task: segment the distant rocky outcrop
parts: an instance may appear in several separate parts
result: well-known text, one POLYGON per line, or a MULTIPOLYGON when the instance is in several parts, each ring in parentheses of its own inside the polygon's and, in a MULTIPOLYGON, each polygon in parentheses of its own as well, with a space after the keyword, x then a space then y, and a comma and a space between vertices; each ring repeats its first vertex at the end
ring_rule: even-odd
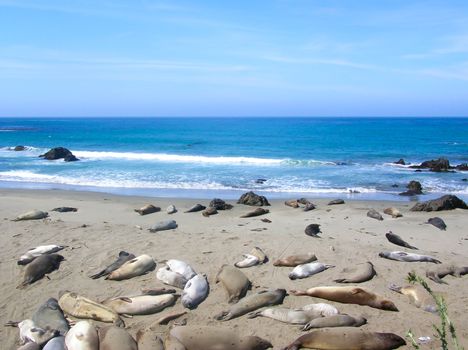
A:
POLYGON ((402 165, 406 165, 405 161, 403 160, 405 159, 400 158, 402 159, 397 160, 399 161, 394 162, 394 164, 402 165))
POLYGON ((408 190, 399 194, 399 195, 406 196, 411 196, 423 194, 422 190, 422 186, 420 183, 420 182, 412 180, 408 183, 407 188, 408 190))
POLYGON ((457 165, 455 168, 460 171, 468 171, 468 163, 464 163, 457 165))
POLYGON ((14 151, 25 151, 26 149, 26 147, 22 145, 18 145, 14 147, 13 150, 14 151))
POLYGON ((424 211, 428 212, 435 211, 450 210, 458 208, 464 209, 468 209, 468 207, 466 203, 455 195, 445 195, 437 199, 418 203, 411 208, 411 211, 424 211))
POLYGON ((79 159, 74 156, 71 151, 66 148, 62 147, 51 148, 47 153, 38 156, 48 160, 64 159, 64 161, 69 162, 74 161, 78 161, 79 159))
POLYGON ((251 191, 250 191, 246 193, 245 193, 241 196, 237 202, 239 204, 241 204, 253 206, 270 206, 270 204, 265 196, 262 196, 258 195, 251 191))

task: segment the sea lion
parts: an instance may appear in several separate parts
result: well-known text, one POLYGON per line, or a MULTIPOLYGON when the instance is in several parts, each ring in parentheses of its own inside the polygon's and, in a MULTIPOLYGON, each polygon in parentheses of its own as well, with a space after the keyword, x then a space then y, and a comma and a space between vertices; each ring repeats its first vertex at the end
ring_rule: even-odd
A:
POLYGON ((166 350, 264 350, 272 347, 271 343, 256 336, 250 336, 242 337, 234 330, 219 327, 207 326, 180 326, 172 329, 165 343, 166 350))
POLYGON ((317 262, 313 262, 305 264, 296 266, 289 274, 288 277, 292 280, 305 278, 315 274, 319 273, 328 269, 331 268, 335 267, 334 265, 330 265, 317 262))
POLYGON ((396 284, 390 284, 389 289, 398 293, 405 295, 409 298, 410 303, 423 310, 428 312, 435 313, 437 312, 437 307, 434 298, 423 288, 419 286, 413 285, 404 287, 395 285, 396 284))
POLYGON ((136 334, 136 338, 138 346, 138 350, 164 350, 164 345, 163 340, 150 329, 142 330, 140 328, 136 334))
POLYGON ((64 212, 77 212, 78 209, 73 207, 60 207, 52 209, 52 211, 63 213, 64 212))
POLYGON ((190 208, 186 211, 185 212, 185 213, 189 213, 201 211, 206 209, 206 207, 200 204, 196 204, 190 208))
POLYGON ((468 266, 463 267, 459 267, 452 265, 443 264, 438 266, 432 267, 426 271, 426 277, 427 277, 437 283, 444 284, 448 284, 441 279, 447 275, 451 275, 455 277, 460 277, 463 275, 468 274, 468 266))
POLYGON ((352 328, 346 329, 333 328, 331 329, 324 329, 313 331, 298 338, 282 350, 298 350, 302 348, 307 348, 321 350, 386 350, 395 349, 406 344, 404 339, 392 333, 381 333, 364 331, 352 328))
POLYGON ((402 217, 403 216, 398 209, 393 207, 385 208, 383 212, 388 215, 391 215, 393 219, 394 218, 402 217))
POLYGON ((110 308, 120 315, 124 314, 127 315, 146 315, 153 314, 162 310, 165 308, 174 304, 176 300, 176 296, 173 294, 163 294, 161 295, 143 295, 124 297, 117 297, 108 299, 102 302, 102 304, 110 308))
POLYGON ((233 265, 239 268, 245 268, 257 265, 259 264, 259 260, 256 256, 249 254, 243 254, 244 259, 236 263, 233 265))
POLYGON ((173 214, 177 212, 177 210, 175 206, 173 205, 169 205, 166 210, 167 214, 173 214))
POLYGON ((431 224, 436 227, 440 229, 445 231, 447 227, 445 223, 441 218, 437 217, 432 217, 434 218, 429 218, 427 222, 429 224, 431 224))
POLYGON ((387 259, 406 262, 430 262, 438 264, 442 263, 438 260, 430 256, 411 253, 407 253, 402 251, 394 251, 392 252, 383 252, 379 253, 379 256, 387 259))
POLYGON ((62 336, 55 337, 48 341, 46 345, 44 346, 42 350, 64 350, 65 348, 65 336, 62 335, 62 336))
POLYGON ((367 213, 367 216, 374 219, 381 221, 384 220, 381 214, 374 209, 370 209, 367 213))
POLYGON ((415 247, 410 245, 406 242, 399 236, 395 234, 392 233, 392 231, 390 231, 385 235, 388 241, 396 245, 404 247, 411 249, 417 250, 419 249, 415 247))
POLYGON ((355 317, 344 314, 340 314, 336 315, 328 316, 312 319, 302 328, 303 331, 307 331, 314 328, 339 327, 359 327, 367 323, 367 321, 364 317, 360 316, 355 317))
POLYGON ((290 294, 300 296, 304 295, 321 298, 332 301, 350 304, 366 305, 375 308, 384 310, 397 311, 398 310, 392 301, 386 299, 372 292, 362 288, 354 286, 344 286, 346 287, 339 286, 331 287, 325 286, 323 287, 315 287, 308 289, 305 291, 290 290, 290 294))
POLYGON ((230 204, 225 202, 224 200, 218 198, 214 198, 209 204, 209 207, 212 207, 216 209, 217 210, 229 210, 233 208, 233 205, 230 204))
POLYGON ((309 202, 310 203, 305 204, 305 207, 303 209, 304 212, 307 212, 315 209, 317 207, 314 204, 309 202))
POLYGON ((248 290, 251 286, 251 282, 245 275, 243 272, 236 268, 226 264, 224 264, 220 269, 215 278, 215 284, 220 282, 226 291, 228 299, 228 303, 234 303, 238 302, 241 298, 245 296, 248 290))
POLYGON ((135 255, 124 251, 120 251, 117 260, 115 261, 111 264, 107 266, 107 267, 96 274, 90 276, 90 278, 95 279, 108 275, 120 267, 126 262, 131 260, 135 258, 135 255))
POLYGON ((342 271, 350 274, 349 276, 344 278, 335 279, 334 282, 341 283, 361 283, 369 280, 373 278, 376 274, 372 262, 365 262, 367 263, 357 264, 356 267, 350 268, 346 268, 342 271))
POLYGON ((305 229, 305 234, 312 237, 316 237, 321 238, 317 235, 320 233, 321 233, 320 226, 322 225, 318 224, 309 224, 305 229))
POLYGON ((177 228, 178 226, 175 220, 164 220, 166 221, 161 221, 152 226, 148 229, 149 231, 154 233, 155 232, 169 230, 177 228))
POLYGON ((293 208, 298 208, 299 206, 299 204, 297 200, 288 200, 284 202, 285 205, 293 208))
POLYGON ((64 257, 58 254, 50 254, 46 255, 42 255, 33 260, 26 268, 24 273, 24 277, 23 282, 16 288, 20 289, 41 279, 47 274, 59 268, 61 261, 65 260, 64 257))
POLYGON ((257 292, 240 299, 238 303, 231 305, 228 311, 224 311, 219 314, 214 318, 221 321, 226 321, 238 317, 262 307, 276 305, 282 303, 286 295, 286 289, 271 289, 269 290, 257 292))
POLYGON ((31 220, 35 220, 42 219, 48 217, 48 213, 43 211, 37 210, 34 210, 21 214, 11 221, 18 221, 31 220))
POLYGON ((262 264, 268 262, 268 258, 264 251, 259 247, 257 246, 253 248, 252 249, 250 252, 251 255, 255 256, 259 259, 259 263, 262 264))
POLYGON ((150 204, 148 205, 146 205, 139 209, 135 209, 133 210, 143 216, 144 215, 150 214, 153 213, 158 212, 162 209, 159 207, 154 206, 150 204))
POLYGON ((329 202, 328 201, 328 205, 336 205, 343 204, 345 203, 343 199, 336 199, 334 200, 333 200, 329 202))
POLYGON ((58 331, 61 335, 65 335, 70 328, 67 320, 66 320, 62 310, 59 305, 57 300, 54 298, 49 298, 46 302, 39 307, 37 311, 33 314, 32 319, 35 324, 39 327, 45 329, 54 329, 58 331))
POLYGON ((303 325, 307 323, 316 318, 320 318, 325 316, 322 310, 326 310, 327 314, 329 313, 328 317, 329 316, 338 314, 338 310, 332 306, 328 304, 324 304, 332 309, 328 309, 320 307, 315 306, 319 304, 310 304, 307 308, 293 309, 279 307, 263 309, 263 310, 250 313, 246 316, 249 318, 253 318, 261 316, 266 317, 277 320, 281 322, 292 324, 299 324, 303 325))
POLYGON ((244 218, 254 217, 262 215, 269 213, 269 211, 268 209, 260 208, 256 208, 256 209, 241 216, 239 217, 244 218))
POLYGON ((105 279, 108 280, 117 280, 117 281, 131 278, 142 275, 154 270, 156 266, 156 263, 151 256, 145 254, 137 257, 124 263, 120 267, 109 274, 105 279))
POLYGON ((185 286, 188 280, 182 275, 171 270, 168 266, 164 266, 159 269, 156 274, 157 279, 158 279, 164 283, 178 288, 183 289, 185 286))
POLYGON ((193 309, 197 307, 200 303, 204 301, 208 295, 209 291, 209 285, 205 274, 198 274, 190 279, 185 286, 183 291, 181 300, 183 306, 189 309, 193 309))
POLYGON ((209 207, 205 209, 202 213, 203 216, 208 217, 212 215, 214 215, 218 213, 217 209, 213 207, 209 207))
POLYGON ((20 339, 21 345, 29 342, 33 342, 39 345, 43 345, 49 340, 58 335, 58 331, 54 329, 44 329, 36 325, 32 319, 27 319, 20 322, 14 322, 10 321, 5 325, 8 326, 19 327, 20 339))
POLYGON ((185 277, 188 281, 189 280, 196 275, 196 273, 190 265, 183 261, 175 259, 171 259, 167 260, 166 264, 171 270, 172 271, 180 274, 185 277))
POLYGON ((60 293, 60 297, 58 302, 63 311, 67 314, 78 318, 91 319, 103 322, 116 324, 115 325, 123 328, 124 323, 118 314, 112 309, 106 306, 72 292, 65 291, 60 293))
POLYGON ((98 333, 95 326, 91 322, 85 321, 78 321, 70 330, 67 334, 65 338, 65 345, 68 350, 99 350, 99 340, 98 333))
POLYGON ((171 294, 175 294, 177 290, 173 289, 168 289, 164 287, 158 287, 156 288, 144 288, 141 290, 142 294, 147 295, 156 295, 171 294))
POLYGON ((108 326, 98 329, 99 345, 99 350, 138 350, 138 346, 137 343, 129 333, 125 329, 113 326, 108 326))
POLYGON ((309 263, 317 260, 317 258, 315 254, 311 253, 308 253, 304 254, 294 255, 279 259, 272 263, 275 266, 294 267, 300 265, 309 263))
POLYGON ((164 325, 168 324, 170 321, 178 318, 188 313, 186 312, 188 311, 183 311, 179 312, 176 312, 168 313, 158 318, 153 324, 164 325))
POLYGON ((17 264, 20 265, 26 265, 32 261, 39 256, 47 254, 49 254, 57 252, 63 249, 68 247, 69 246, 55 245, 42 245, 44 246, 39 246, 31 249, 29 250, 23 255, 18 259, 17 264))

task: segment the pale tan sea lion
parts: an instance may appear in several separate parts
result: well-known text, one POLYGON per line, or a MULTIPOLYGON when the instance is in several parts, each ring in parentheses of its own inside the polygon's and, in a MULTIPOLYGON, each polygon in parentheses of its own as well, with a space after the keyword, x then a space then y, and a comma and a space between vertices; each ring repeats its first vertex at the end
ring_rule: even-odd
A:
POLYGON ((392 290, 398 293, 405 295, 409 298, 410 303, 423 310, 428 312, 437 313, 437 308, 436 303, 433 297, 423 288, 419 286, 414 285, 402 287, 392 284, 388 287, 392 290))
POLYGON ((122 280, 131 278, 145 274, 155 269, 156 263, 151 256, 144 254, 124 263, 123 265, 109 274, 105 279, 112 280, 122 280))
POLYGON ((312 262, 317 260, 317 258, 315 254, 311 253, 306 253, 308 254, 293 255, 283 258, 277 260, 272 264, 275 266, 295 267, 295 266, 304 264, 312 262))
POLYGON ((247 318, 255 318, 260 316, 269 318, 277 320, 281 322, 293 324, 305 324, 316 318, 321 318, 325 316, 330 316, 338 314, 338 310, 332 306, 328 304, 322 303, 316 304, 311 304, 299 309, 292 309, 280 307, 269 308, 254 312, 248 314, 247 318))
POLYGON ((126 262, 131 260, 135 258, 135 255, 127 252, 125 251, 120 251, 117 260, 112 263, 105 268, 96 274, 90 276, 90 278, 95 279, 108 275, 120 267, 126 262))
POLYGON ((106 326, 108 327, 99 328, 98 332, 99 340, 99 350, 138 350, 138 346, 136 341, 132 337, 125 329, 113 326, 106 326))
POLYGON ((313 319, 306 324, 301 330, 306 331, 315 328, 342 327, 359 327, 367 323, 367 321, 364 317, 360 316, 353 317, 346 314, 338 314, 340 315, 335 315, 317 318, 313 319))
POLYGON ((299 207, 299 202, 296 200, 288 200, 284 202, 285 205, 290 207, 297 208, 299 207))
POLYGON ((61 261, 65 260, 64 257, 58 254, 48 254, 46 255, 42 255, 33 260, 30 264, 27 265, 25 269, 23 282, 16 288, 21 289, 43 278, 46 274, 50 273, 59 268, 61 261))
POLYGON ((383 252, 379 253, 379 256, 387 259, 406 262, 430 262, 438 264, 442 264, 440 263, 442 262, 430 256, 411 253, 407 253, 402 251, 394 251, 390 252, 386 251, 388 252, 383 252))
POLYGON ((33 210, 22 214, 18 216, 14 219, 11 221, 16 221, 33 220, 37 220, 45 218, 48 216, 48 213, 43 211, 37 210, 33 210))
POLYGON ((183 289, 188 281, 184 276, 176 272, 172 271, 169 267, 170 266, 163 266, 157 271, 156 275, 157 279, 158 279, 164 283, 178 288, 183 289))
POLYGON ((391 215, 393 219, 394 218, 402 217, 403 216, 400 211, 396 208, 392 207, 391 207, 384 209, 384 211, 383 212, 388 215, 391 215))
POLYGON ((156 335, 154 331, 150 329, 145 329, 147 330, 139 330, 136 335, 136 338, 138 346, 138 350, 165 350, 163 340, 157 335, 156 335))
POLYGON ((369 280, 373 278, 376 274, 372 262, 365 262, 367 263, 358 264, 354 267, 350 268, 346 268, 342 271, 349 274, 348 277, 336 279, 335 278, 334 282, 341 283, 361 283, 369 280))
POLYGON ((173 294, 163 294, 161 295, 143 295, 124 297, 117 297, 108 299, 102 302, 103 305, 107 306, 119 314, 132 315, 149 315, 160 311, 169 306, 173 305, 176 300, 176 296, 173 294))
POLYGON ((44 246, 40 246, 33 248, 29 250, 18 259, 17 264, 20 265, 26 265, 30 263, 32 261, 39 256, 48 254, 55 253, 69 246, 55 245, 42 245, 44 246))
POLYGON ((298 338, 292 343, 282 350, 297 350, 304 348, 323 350, 388 350, 395 349, 406 344, 404 339, 392 333, 386 333, 368 332, 352 328, 347 329, 324 329, 313 331, 298 338))
POLYGON ((60 293, 59 304, 62 309, 65 313, 78 318, 89 319, 110 323, 114 323, 116 326, 123 327, 124 323, 119 316, 113 309, 89 299, 75 293, 66 291, 60 293))
POLYGON ((447 275, 451 275, 458 278, 464 275, 468 274, 468 266, 463 267, 459 267, 452 265, 443 264, 441 265, 432 267, 426 271, 426 277, 427 277, 437 283, 447 284, 441 279, 447 275))
POLYGON ((166 350, 264 350, 272 347, 271 343, 256 336, 239 336, 238 332, 225 328, 209 326, 180 326, 172 329, 165 343, 166 350))
POLYGON ((262 215, 269 213, 269 211, 268 209, 260 208, 256 208, 256 209, 241 216, 239 217, 241 218, 245 218, 254 217, 262 215))
POLYGON ((351 304, 366 305, 378 309, 394 311, 398 311, 393 302, 365 289, 355 286, 337 286, 333 287, 317 287, 311 288, 305 291, 290 290, 290 294, 299 296, 304 295, 321 298, 332 301, 351 304))
POLYGON ((226 291, 228 299, 228 303, 235 303, 239 301, 247 292, 251 286, 251 281, 247 278, 243 272, 236 268, 226 264, 224 264, 220 269, 215 278, 215 284, 220 282, 226 291))
POLYGON ((78 321, 70 330, 67 334, 65 338, 65 345, 68 350, 99 350, 99 340, 98 333, 95 326, 91 322, 85 321, 78 321))
POLYGON ((150 204, 148 205, 146 205, 139 209, 135 209, 133 210, 141 215, 145 215, 157 212, 158 212, 162 209, 159 207, 154 206, 150 204))

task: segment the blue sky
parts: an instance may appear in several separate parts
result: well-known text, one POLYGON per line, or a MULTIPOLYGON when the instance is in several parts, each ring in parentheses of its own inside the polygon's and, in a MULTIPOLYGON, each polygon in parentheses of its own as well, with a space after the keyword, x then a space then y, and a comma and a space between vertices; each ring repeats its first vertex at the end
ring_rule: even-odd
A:
POLYGON ((72 0, 0 0, 0 116, 363 116, 468 116, 468 1, 412 1, 388 0, 370 1, 297 0, 245 1, 72 0))

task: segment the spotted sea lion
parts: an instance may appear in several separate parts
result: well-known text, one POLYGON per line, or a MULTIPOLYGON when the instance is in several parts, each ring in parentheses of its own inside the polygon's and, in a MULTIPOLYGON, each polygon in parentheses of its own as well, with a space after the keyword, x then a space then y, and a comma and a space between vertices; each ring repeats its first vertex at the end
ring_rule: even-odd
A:
POLYGON ((254 217, 262 215, 269 213, 269 211, 268 209, 260 208, 256 208, 256 209, 241 216, 239 217, 244 218, 254 217))
POLYGON ((421 309, 428 312, 435 313, 437 312, 437 307, 434 298, 423 288, 419 286, 413 285, 404 287, 395 285, 396 284, 392 284, 388 287, 393 291, 406 295, 409 299, 410 303, 421 309))
POLYGON ((32 261, 39 256, 47 254, 49 254, 57 252, 63 249, 68 247, 69 246, 55 245, 42 245, 44 246, 39 246, 31 249, 29 250, 18 259, 17 264, 20 265, 26 265, 32 261))
POLYGON ((352 328, 346 329, 339 329, 334 328, 330 329, 324 329, 313 331, 298 338, 282 350, 297 350, 304 348, 323 350, 386 350, 395 349, 406 344, 404 339, 392 333, 381 333, 364 331, 352 328))
POLYGON ((123 297, 115 297, 103 301, 102 304, 110 308, 120 315, 146 315, 153 314, 162 310, 165 308, 174 304, 176 300, 176 296, 173 294, 164 294, 160 295, 142 295, 123 297))
POLYGON ((175 259, 170 259, 166 261, 166 265, 173 271, 180 274, 186 278, 188 280, 189 280, 196 275, 196 273, 191 266, 187 263, 183 261, 175 259))
POLYGON ((411 253, 407 253, 402 251, 394 251, 392 252, 383 252, 379 253, 379 256, 387 259, 406 262, 430 262, 438 264, 442 263, 438 260, 430 256, 411 253))
POLYGON ((37 311, 33 314, 32 319, 35 324, 39 327, 45 329, 54 329, 58 331, 61 335, 65 335, 70 328, 67 320, 66 320, 62 310, 59 305, 57 300, 54 298, 49 298, 46 302, 39 307, 37 311))
POLYGON ((111 272, 105 279, 108 280, 117 280, 117 281, 131 278, 142 275, 154 270, 156 266, 156 263, 151 256, 145 254, 137 257, 124 263, 117 269, 111 272))
POLYGON ((99 340, 98 333, 96 328, 91 322, 85 321, 78 321, 70 330, 67 334, 65 338, 65 345, 68 350, 99 350, 99 340))
POLYGON ((398 209, 393 207, 385 208, 383 212, 388 215, 391 215, 393 219, 394 218, 402 217, 403 216, 398 209))
POLYGON ((437 283, 443 284, 441 283, 447 284, 441 279, 447 275, 451 275, 455 277, 460 277, 464 275, 468 274, 468 266, 463 267, 459 267, 452 265, 443 264, 438 266, 432 267, 426 271, 426 277, 427 277, 437 283))
POLYGON ((367 216, 374 219, 381 221, 384 220, 381 214, 374 209, 370 209, 367 213, 367 216))
POLYGON ((392 233, 392 231, 390 231, 385 235, 388 241, 396 245, 404 247, 411 249, 417 250, 419 249, 413 246, 412 246, 406 242, 399 236, 395 234, 392 233))
POLYGON ((233 330, 219 327, 207 326, 180 326, 174 328, 170 331, 165 343, 166 350, 264 350, 272 347, 271 343, 256 336, 240 336, 239 333, 233 330))
POLYGON ((99 345, 99 350, 138 350, 138 346, 137 343, 129 333, 125 329, 113 326, 107 326, 98 329, 99 345))
POLYGON ((158 212, 162 209, 159 207, 157 207, 153 205, 149 204, 150 205, 146 205, 139 209, 135 209, 133 210, 143 216, 144 215, 150 214, 153 213, 158 212))
POLYGON ((65 260, 64 257, 58 254, 49 254, 47 255, 42 255, 33 260, 30 264, 27 265, 24 273, 24 277, 23 282, 16 288, 20 289, 41 279, 47 274, 59 268, 61 261, 65 260))
POLYGON ((229 265, 225 264, 220 269, 216 276, 215 281, 216 283, 220 282, 226 291, 228 299, 228 303, 234 303, 239 301, 243 297, 244 297, 251 286, 250 280, 246 277, 244 273, 238 269, 229 265))
POLYGON ((253 318, 261 316, 266 317, 277 320, 281 322, 292 324, 306 324, 312 320, 316 318, 320 318, 326 316, 330 316, 338 314, 338 310, 334 307, 328 304, 322 303, 316 304, 311 304, 299 309, 292 309, 280 307, 269 308, 254 312, 248 314, 247 318, 253 318))
POLYGON ((108 275, 120 267, 126 262, 131 260, 135 258, 135 255, 124 251, 120 251, 117 260, 115 261, 111 264, 107 266, 107 267, 96 274, 90 276, 90 278, 95 279, 108 275))
POLYGON ((361 283, 369 280, 373 278, 376 274, 372 262, 365 262, 367 263, 358 264, 352 268, 346 268, 342 271, 349 274, 348 277, 336 279, 335 278, 334 282, 341 283, 361 283))
POLYGON ((437 217, 433 217, 428 219, 427 223, 432 225, 440 229, 441 230, 446 230, 447 226, 443 220, 441 218, 437 217))
POLYGON ((62 336, 55 337, 48 341, 46 345, 44 346, 42 350, 64 350, 65 348, 65 336, 62 335, 62 336))
POLYGON ((307 253, 305 254, 293 255, 283 258, 277 260, 272 264, 275 266, 295 267, 296 266, 309 263, 317 260, 317 258, 315 254, 311 253, 307 253))
POLYGON ((318 224, 309 224, 305 229, 305 234, 312 237, 319 237, 318 234, 321 233, 320 226, 322 225, 318 224))
POLYGON ((266 306, 270 306, 282 303, 284 298, 286 295, 286 290, 282 289, 269 289, 271 290, 262 291, 252 294, 240 299, 238 303, 231 305, 228 311, 224 311, 219 314, 215 317, 218 320, 224 321, 232 319, 238 317, 262 307, 266 306))
POLYGON ((289 274, 288 277, 292 280, 305 278, 310 276, 321 272, 326 270, 330 268, 334 268, 335 266, 333 265, 325 264, 317 262, 313 262, 309 263, 296 266, 289 274))
POLYGON ((21 214, 11 221, 16 221, 35 220, 43 219, 47 217, 48 217, 48 213, 43 211, 37 210, 34 210, 21 214))
POLYGON ((194 309, 202 302, 207 298, 209 291, 209 285, 205 274, 198 274, 190 279, 185 286, 182 295, 181 300, 183 306, 189 309, 194 309))
POLYGON ((364 317, 360 316, 355 317, 345 314, 336 314, 338 315, 327 316, 313 319, 306 324, 301 330, 306 331, 315 328, 342 327, 359 327, 367 323, 367 321, 364 317))
POLYGON ((178 227, 178 226, 175 220, 163 220, 165 221, 161 221, 152 226, 148 229, 151 232, 156 232, 174 229, 178 227))
POLYGON ((200 204, 196 204, 190 208, 186 211, 184 212, 187 213, 196 212, 201 211, 206 209, 206 207, 200 204))
POLYGON ((366 305, 375 308, 384 310, 397 311, 398 310, 392 301, 386 299, 372 292, 362 288, 354 286, 339 286, 331 287, 326 286, 322 287, 314 287, 303 291, 291 290, 289 294, 300 296, 308 296, 322 298, 327 300, 350 304, 366 305))
POLYGON ((163 266, 157 271, 156 276, 159 280, 166 284, 182 289, 184 288, 188 280, 182 275, 173 271, 167 266, 163 266))

